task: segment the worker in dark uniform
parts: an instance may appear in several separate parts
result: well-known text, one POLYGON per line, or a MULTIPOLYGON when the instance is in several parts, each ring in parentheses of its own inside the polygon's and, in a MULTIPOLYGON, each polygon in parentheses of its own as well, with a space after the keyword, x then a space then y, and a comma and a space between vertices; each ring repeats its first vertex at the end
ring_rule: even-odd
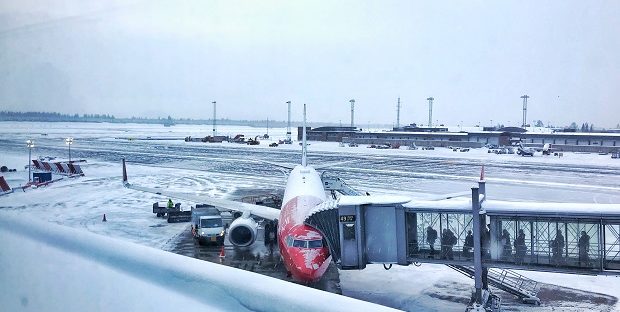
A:
POLYGON ((588 256, 590 241, 590 237, 585 231, 581 231, 581 236, 578 241, 579 253, 579 266, 584 266, 588 267, 590 266, 589 255, 588 256))
POLYGON ((430 248, 430 252, 431 256, 435 254, 434 244, 437 238, 437 231, 430 226, 428 226, 427 229, 426 233, 427 237, 426 236, 427 244, 428 242, 430 248))
POLYGON ((174 206, 173 202, 170 198, 167 203, 167 207, 168 209, 172 209, 174 206))
POLYGON ((474 243, 473 235, 471 230, 468 230, 467 237, 466 235, 465 241, 463 247, 463 254, 466 259, 471 259, 472 255, 472 251, 474 243))
POLYGON ((527 247, 525 243, 525 235, 523 230, 519 229, 518 235, 514 242, 515 252, 515 263, 518 264, 522 264, 524 260, 525 255, 527 251, 527 247))

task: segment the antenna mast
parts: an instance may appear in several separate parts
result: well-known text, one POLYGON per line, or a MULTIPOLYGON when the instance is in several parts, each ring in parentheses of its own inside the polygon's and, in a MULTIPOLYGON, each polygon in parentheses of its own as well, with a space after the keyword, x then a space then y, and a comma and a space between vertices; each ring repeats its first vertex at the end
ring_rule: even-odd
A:
POLYGON ((400 101, 400 97, 398 97, 397 108, 397 115, 396 128, 400 128, 400 112, 401 106, 400 101))
POLYGON ((306 104, 304 104, 303 117, 303 125, 302 144, 302 166, 306 168, 307 162, 306 158, 307 156, 307 147, 306 140, 307 142, 306 133, 306 104))
POLYGON ((289 144, 292 142, 291 137, 291 101, 287 101, 286 103, 288 104, 288 119, 286 136, 286 140, 289 144))

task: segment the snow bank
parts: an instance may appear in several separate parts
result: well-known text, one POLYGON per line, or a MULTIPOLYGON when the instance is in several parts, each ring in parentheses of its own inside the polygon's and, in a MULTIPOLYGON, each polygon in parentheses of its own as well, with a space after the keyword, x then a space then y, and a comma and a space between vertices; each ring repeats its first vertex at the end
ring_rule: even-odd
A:
POLYGON ((0 220, 0 235, 3 239, 3 247, 0 251, 0 290, 0 301, 5 309, 11 311, 22 309, 42 311, 85 311, 102 310, 125 311, 182 310, 186 308, 201 311, 339 311, 343 310, 368 311, 386 311, 391 309, 377 305, 301 286, 261 275, 166 252, 160 250, 49 223, 25 218, 14 212, 2 213, 0 220))

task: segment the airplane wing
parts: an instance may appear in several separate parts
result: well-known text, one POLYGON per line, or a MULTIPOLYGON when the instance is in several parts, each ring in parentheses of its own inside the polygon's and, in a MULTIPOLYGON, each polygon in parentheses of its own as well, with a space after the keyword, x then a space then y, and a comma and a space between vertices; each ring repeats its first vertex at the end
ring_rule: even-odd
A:
POLYGON ((234 201, 230 200, 205 196, 199 196, 190 194, 167 191, 163 189, 146 187, 134 185, 128 182, 126 170, 125 159, 123 159, 123 183, 126 188, 146 192, 173 198, 185 200, 198 203, 202 203, 214 206, 221 209, 243 212, 247 212, 258 217, 270 220, 275 220, 279 219, 280 211, 281 210, 269 207, 234 201))

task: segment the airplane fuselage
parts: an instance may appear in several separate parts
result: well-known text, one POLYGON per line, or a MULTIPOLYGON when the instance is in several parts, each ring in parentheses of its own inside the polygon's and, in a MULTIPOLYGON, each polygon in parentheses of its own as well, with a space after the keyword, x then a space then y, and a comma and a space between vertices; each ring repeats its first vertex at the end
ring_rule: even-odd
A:
POLYGON ((278 226, 278 243, 283 261, 287 270, 295 280, 302 282, 312 282, 320 279, 327 269, 331 260, 331 256, 322 235, 315 229, 303 223, 308 211, 326 200, 326 197, 320 177, 314 168, 298 165, 290 173, 284 195, 278 226))

